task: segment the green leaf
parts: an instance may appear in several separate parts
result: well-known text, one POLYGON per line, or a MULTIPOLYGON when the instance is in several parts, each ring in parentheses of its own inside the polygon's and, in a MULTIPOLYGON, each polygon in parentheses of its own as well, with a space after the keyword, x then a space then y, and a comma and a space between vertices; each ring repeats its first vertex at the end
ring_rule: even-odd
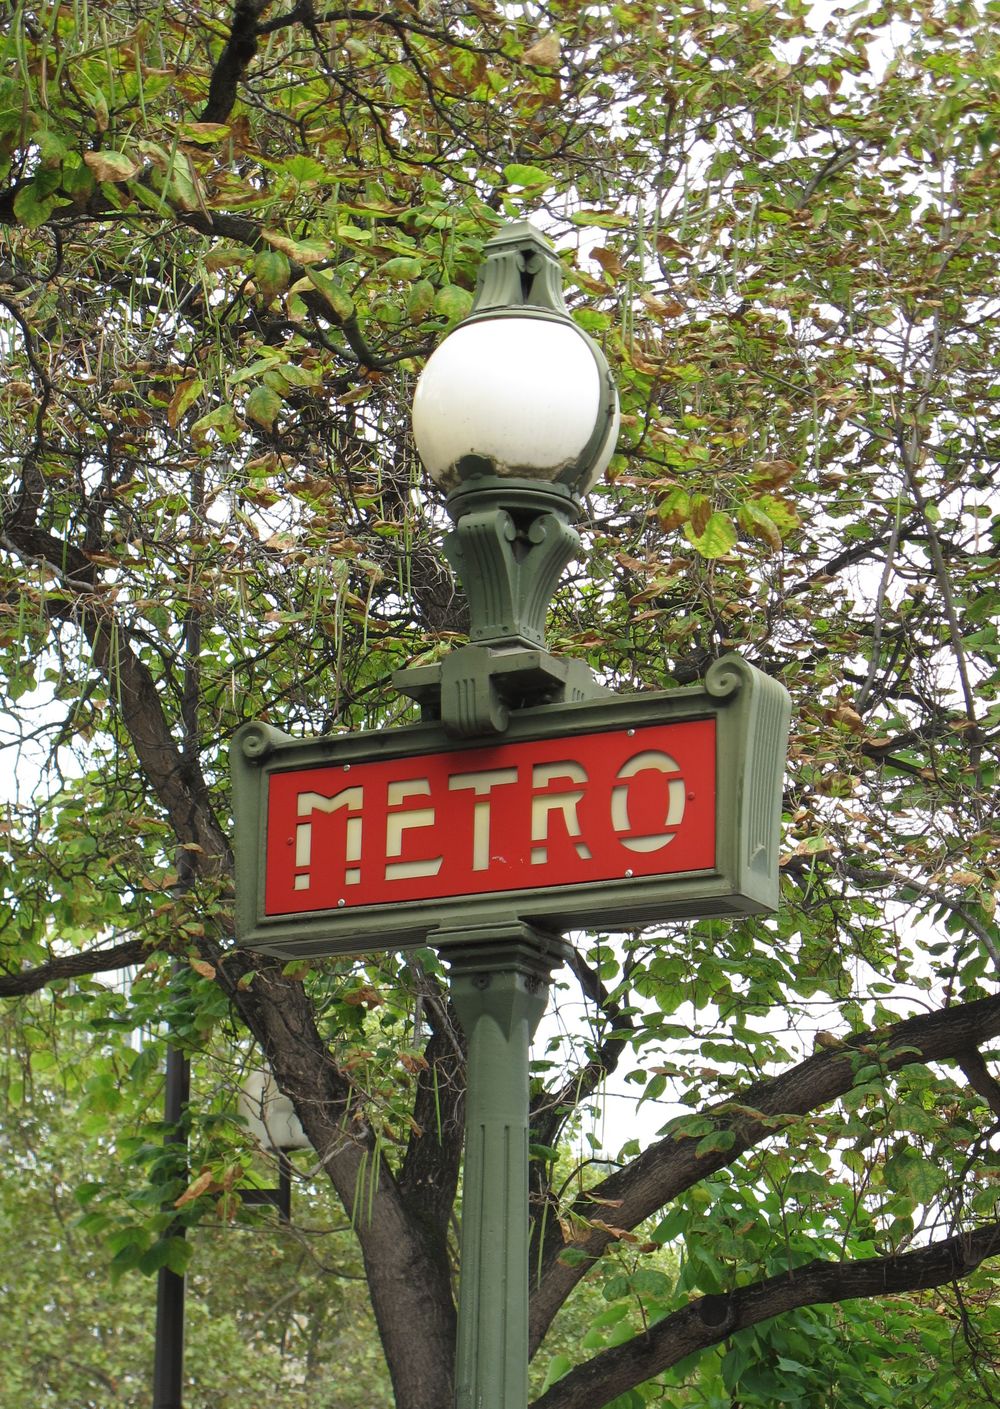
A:
POLYGON ((196 445, 207 444, 208 431, 214 431, 223 445, 230 443, 239 437, 239 428, 233 408, 228 405, 217 408, 201 417, 190 426, 190 433, 193 441, 196 445))
POLYGON ((783 539, 787 538, 789 534, 801 526, 801 522, 793 506, 788 500, 776 495, 766 495, 755 500, 756 507, 770 518, 783 539))
POLYGON ((191 1263, 195 1250, 194 1245, 186 1239, 173 1235, 165 1240, 166 1253, 165 1266, 172 1272, 180 1276, 184 1275, 191 1263))
POLYGON ((264 380, 280 393, 292 387, 303 388, 316 388, 322 384, 322 371, 317 368, 306 368, 296 363, 281 362, 265 369, 263 373, 264 380))
POLYGON ((273 248, 284 254, 291 260, 302 266, 307 266, 330 261, 336 257, 336 250, 329 242, 319 239, 296 240, 279 231, 263 229, 260 236, 273 248))
POLYGON ((327 174, 326 167, 320 162, 311 157, 297 154, 282 161, 279 169, 285 174, 300 183, 313 183, 325 181, 327 174))
POLYGON ((519 186, 529 189, 535 189, 552 185, 552 178, 550 174, 539 167, 517 163, 513 163, 504 167, 504 176, 508 184, 519 186))
POLYGON ((723 1358, 721 1364, 722 1379, 726 1388, 732 1395, 737 1388, 744 1372, 753 1360, 753 1342, 745 1335, 737 1335, 733 1340, 732 1345, 723 1358))
POLYGON ((342 222, 338 221, 333 232, 336 239, 351 244, 370 243, 374 237, 371 230, 353 224, 349 222, 342 222))
POLYGON ((781 533, 773 520, 758 502, 750 501, 740 506, 738 513, 739 520, 744 529, 776 551, 782 547, 781 533))
POLYGON ((424 278, 416 282, 411 289, 406 302, 407 315, 412 323, 419 323, 433 309, 435 298, 435 291, 433 285, 428 279, 424 278))
POLYGON ((731 1130, 716 1130, 702 1138, 696 1146, 695 1153, 698 1157, 714 1153, 723 1153, 732 1149, 735 1143, 735 1133, 731 1130))
POLYGON ((602 1294, 605 1300, 614 1301, 629 1295, 629 1278, 623 1274, 617 1274, 608 1278, 603 1285, 602 1294))
POLYGON ((789 1373, 799 1376, 808 1377, 811 1373, 808 1367, 796 1361, 783 1356, 777 1356, 777 1364, 779 1368, 789 1373))
POLYGON ((715 1130, 715 1123, 710 1117, 698 1114, 676 1116, 669 1124, 666 1130, 675 1138, 697 1138, 715 1130))
POLYGON ((163 187, 164 194, 173 206, 183 212, 191 212, 199 209, 201 203, 192 166, 184 152, 180 151, 173 154, 163 187))
POLYGON ((469 291, 454 285, 447 285, 437 291, 432 305, 435 312, 451 322, 456 322, 466 317, 472 307, 473 297, 469 291))
POLYGON ((566 1246, 559 1252, 557 1260, 564 1265, 574 1267, 593 1260, 592 1255, 587 1253, 584 1249, 578 1247, 566 1246))
POLYGON ((675 485, 669 489, 665 496, 657 505, 656 514, 662 528, 666 531, 679 527, 688 519, 691 509, 691 503, 689 495, 682 487, 675 485))
POLYGON ((568 1373, 573 1366, 572 1358, 561 1352, 550 1358, 542 1388, 543 1392, 549 1388, 568 1373))
POLYGON ((272 250, 259 252, 255 257, 252 268, 252 276, 264 298, 269 301, 288 286, 290 275, 290 263, 287 255, 280 251, 272 250))
POLYGON ((657 1269, 649 1268, 642 1268, 632 1274, 630 1281, 633 1290, 637 1295, 663 1299, 670 1296, 673 1290, 673 1279, 657 1269))
POLYGON ((185 379, 179 383, 169 402, 167 410, 167 419, 170 426, 175 428, 183 416, 198 399, 204 389, 205 385, 203 378, 199 377, 185 379))
POLYGON ((252 390, 246 400, 244 410, 246 416, 267 430, 271 429, 282 407, 282 401, 279 395, 267 385, 259 385, 252 390))
POLYGON ((628 1303, 619 1301, 594 1315, 591 1319, 591 1325, 598 1329, 606 1330, 614 1326, 627 1317, 629 1310, 628 1303))
POLYGON ((140 162, 124 153, 111 150, 103 150, 94 152, 85 152, 83 159, 97 182, 120 183, 130 180, 140 169, 140 162))
POLYGON ((674 1209, 661 1220, 651 1235, 653 1241, 662 1244, 674 1241, 686 1231, 690 1221, 690 1215, 686 1209, 679 1207, 674 1209))
POLYGON ((156 1272, 162 1267, 167 1266, 170 1256, 169 1240, 158 1240, 142 1254, 137 1263, 138 1270, 145 1275, 151 1275, 156 1272))
POLYGON ((418 279, 421 275, 423 267, 423 261, 418 258, 410 256, 398 256, 390 259, 381 266, 382 271, 388 278, 409 282, 418 279))
POLYGON ((63 164, 62 175, 62 189, 70 200, 76 203, 82 203, 91 193, 95 187, 95 179, 93 174, 83 162, 76 158, 76 165, 68 161, 63 164))
POLYGON ((310 268, 307 271, 307 278, 312 285, 323 297, 337 321, 341 323, 348 321, 355 313, 354 303, 350 295, 343 285, 329 275, 310 268))
POLYGON ((603 229, 626 229, 632 224, 631 218, 614 211, 600 210, 598 211, 581 211, 573 213, 570 218, 573 224, 585 227, 595 227, 603 229))
POLYGON ((59 202, 58 196, 54 194, 43 194, 42 182, 34 181, 19 190, 14 200, 14 213, 19 223, 30 229, 37 229, 49 218, 59 202))
POLYGON ((695 546, 700 556, 709 559, 719 558, 728 553, 737 542, 737 533, 732 520, 728 514, 717 510, 711 514, 702 534, 697 536, 689 526, 685 529, 686 538, 695 546))

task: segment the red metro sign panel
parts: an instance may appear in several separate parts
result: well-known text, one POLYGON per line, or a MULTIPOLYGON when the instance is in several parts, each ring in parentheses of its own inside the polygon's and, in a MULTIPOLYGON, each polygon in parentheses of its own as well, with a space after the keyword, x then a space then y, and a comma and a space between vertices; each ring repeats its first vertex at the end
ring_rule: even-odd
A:
POLYGON ((438 722, 301 741, 261 722, 243 726, 230 751, 236 828, 236 918, 238 938, 245 946, 288 957, 406 948, 460 932, 477 942, 513 919, 561 933, 575 929, 620 929, 665 920, 774 910, 777 902, 777 848, 789 703, 782 687, 733 656, 713 664, 703 683, 670 691, 549 705, 513 712, 507 730, 495 739, 454 740, 438 722))
POLYGON ((715 864, 715 720, 709 719, 435 753, 414 757, 273 773, 268 787, 265 914, 270 916, 577 885, 673 872, 709 871, 715 864))

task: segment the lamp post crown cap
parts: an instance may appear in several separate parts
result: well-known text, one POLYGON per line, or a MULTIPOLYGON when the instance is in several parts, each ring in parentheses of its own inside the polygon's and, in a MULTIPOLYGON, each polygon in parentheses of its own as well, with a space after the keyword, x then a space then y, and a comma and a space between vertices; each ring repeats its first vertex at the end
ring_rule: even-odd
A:
POLYGON ((556 258, 551 242, 528 220, 505 222, 487 242, 484 247, 484 252, 488 253, 495 248, 524 244, 532 246, 556 258))
POLYGON ((470 317, 510 310, 540 309, 563 317, 569 317, 562 295, 562 266, 551 244, 530 222, 524 220, 506 224, 486 243, 470 317))

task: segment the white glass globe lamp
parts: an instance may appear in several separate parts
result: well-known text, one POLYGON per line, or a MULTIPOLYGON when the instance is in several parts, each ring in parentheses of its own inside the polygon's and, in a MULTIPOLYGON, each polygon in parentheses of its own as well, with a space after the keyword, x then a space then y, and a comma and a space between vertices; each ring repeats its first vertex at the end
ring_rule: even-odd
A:
POLYGON ((561 267, 549 244, 525 221, 507 227, 487 245, 472 313, 449 334, 430 357, 416 387, 413 403, 413 431, 418 452, 434 483, 449 493, 487 477, 546 483, 580 497, 601 477, 613 452, 620 420, 617 395, 606 360, 594 341, 567 315, 561 292, 561 267))

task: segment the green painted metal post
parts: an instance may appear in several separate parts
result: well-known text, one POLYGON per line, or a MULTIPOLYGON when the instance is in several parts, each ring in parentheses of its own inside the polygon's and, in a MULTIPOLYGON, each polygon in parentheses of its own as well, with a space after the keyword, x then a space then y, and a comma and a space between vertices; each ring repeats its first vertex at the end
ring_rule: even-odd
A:
POLYGON ((456 1409, 524 1409, 527 1403, 528 1325, 528 1060, 531 1039, 546 1007, 550 974, 567 952, 563 939, 521 923, 512 923, 470 944, 470 931, 439 932, 434 937, 451 969, 451 997, 468 1040, 465 1150, 456 1375, 456 1409))

